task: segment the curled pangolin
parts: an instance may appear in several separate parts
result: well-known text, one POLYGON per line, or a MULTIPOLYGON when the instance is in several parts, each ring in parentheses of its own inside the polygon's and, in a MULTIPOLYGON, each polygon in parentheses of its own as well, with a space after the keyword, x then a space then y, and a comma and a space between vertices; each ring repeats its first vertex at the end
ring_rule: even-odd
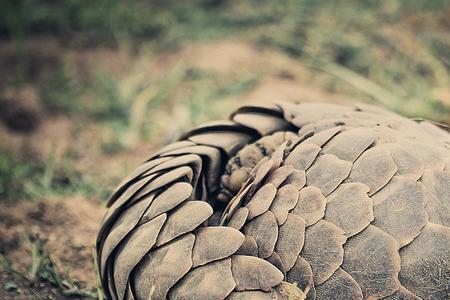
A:
POLYGON ((450 135, 445 129, 425 121, 413 121, 372 106, 304 103, 246 106, 239 108, 228 121, 209 123, 195 129, 153 155, 120 183, 109 201, 110 206, 98 235, 97 248, 100 276, 105 293, 112 299, 400 299, 448 299, 450 278, 450 135))

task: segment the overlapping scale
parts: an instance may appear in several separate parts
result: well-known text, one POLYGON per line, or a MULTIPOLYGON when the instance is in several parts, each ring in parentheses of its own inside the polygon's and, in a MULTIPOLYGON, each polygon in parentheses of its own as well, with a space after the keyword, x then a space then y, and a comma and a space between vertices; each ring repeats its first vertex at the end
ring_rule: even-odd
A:
POLYGON ((421 300, 421 298, 415 295, 405 288, 404 287, 400 287, 397 291, 393 293, 393 294, 386 297, 383 299, 390 300, 421 300))
POLYGON ((283 279, 283 274, 274 266, 265 260, 251 256, 235 255, 231 257, 232 265, 232 271, 236 284, 236 291, 255 290, 270 291, 271 288, 281 283, 283 279))
POLYGON ((344 247, 344 260, 342 265, 342 269, 355 279, 360 287, 365 298, 381 298, 393 294, 400 286, 400 282, 398 278, 401 263, 400 256, 398 252, 399 246, 398 242, 388 234, 372 225, 369 225, 364 231, 348 240, 344 247))
MULTIPOLYGON (((320 131, 310 131, 308 132, 312 132, 312 136, 306 139, 305 142, 306 143, 314 144, 320 147, 324 145, 337 134, 342 130, 340 126, 336 126, 329 129, 324 130, 320 131)), ((298 135, 301 135, 300 131, 298 135)), ((306 130, 305 135, 307 131, 306 130)))
POLYGON ((271 256, 270 256, 265 260, 274 266, 280 271, 281 271, 284 277, 286 276, 286 268, 282 259, 279 254, 275 251, 274 251, 271 256))
POLYGON ((230 294, 226 299, 229 300, 273 300, 272 294, 268 292, 256 291, 243 291, 239 292, 235 291, 230 294))
POLYGON ((111 229, 100 249, 98 249, 101 255, 101 259, 99 260, 100 266, 100 271, 102 275, 105 271, 107 258, 113 253, 113 251, 119 244, 138 223, 142 215, 153 199, 153 197, 149 197, 132 206, 121 215, 111 229))
POLYGON ((298 256, 292 268, 286 273, 286 278, 288 282, 295 282, 300 289, 307 295, 306 299, 316 299, 316 290, 315 292, 313 273, 312 269, 308 262, 301 256, 298 256))
POLYGON ((343 244, 345 243, 346 239, 344 232, 339 228, 331 223, 321 220, 305 230, 305 240, 304 247, 301 254, 304 259, 310 264, 313 272, 315 285, 319 285, 326 281, 339 267, 343 263, 344 251, 343 244))
POLYGON ((389 152, 379 147, 374 147, 364 152, 356 161, 351 169, 349 177, 349 182, 358 182, 364 184, 370 188, 369 195, 373 195, 374 194, 390 181, 398 169, 389 152))
POLYGON ((365 185, 360 183, 343 183, 336 190, 327 197, 326 211, 324 219, 327 221, 332 223, 342 229, 347 237, 350 237, 358 233, 368 226, 374 219, 373 206, 372 199, 368 197, 369 188, 365 185))
POLYGON ((300 191, 297 203, 293 209, 292 213, 296 214, 303 218, 308 226, 313 224, 320 220, 324 216, 325 212, 326 204, 326 199, 323 195, 318 187, 313 186, 309 186, 300 190, 300 191))
POLYGON ((217 170, 221 168, 220 162, 221 158, 221 154, 219 149, 211 147, 199 145, 193 145, 186 147, 180 148, 170 151, 164 153, 162 158, 167 158, 167 156, 182 155, 192 153, 201 156, 205 166, 204 175, 208 187, 211 193, 217 189, 218 181, 220 177, 217 170))
POLYGON ((277 222, 279 226, 283 225, 288 217, 289 211, 293 209, 296 205, 298 201, 299 193, 297 189, 294 185, 288 184, 280 188, 277 192, 273 202, 270 207, 270 211, 276 216, 277 222))
POLYGON ((205 221, 212 215, 213 211, 210 205, 205 202, 201 201, 190 201, 183 204, 172 213, 168 217, 160 233, 156 242, 156 246, 160 246, 185 233, 190 232, 193 230, 205 221))
POLYGON ((316 286, 316 297, 319 299, 325 299, 348 300, 346 299, 363 300, 363 294, 360 287, 356 281, 350 275, 340 268, 338 268, 329 279, 320 285, 316 286))
POLYGON ((450 250, 450 228, 438 224, 428 223, 417 237, 414 242, 401 249, 400 254, 402 264, 400 269, 399 278, 403 285, 410 291, 416 295, 424 299, 448 299, 449 294, 450 272, 450 262, 449 258, 450 250))
POLYGON ((308 186, 316 186, 321 190, 323 195, 327 196, 335 189, 346 179, 349 174, 352 167, 352 163, 351 162, 339 159, 335 156, 330 154, 325 154, 318 157, 311 167, 306 171, 306 181, 308 186))
POLYGON ((443 225, 450 227, 450 195, 449 191, 450 187, 450 174, 446 172, 438 170, 426 170, 420 180, 425 187, 426 193, 426 212, 428 215, 430 223, 431 222, 443 225))
POLYGON ((299 170, 294 169, 292 173, 288 176, 284 182, 284 184, 289 184, 295 186, 297 189, 298 190, 302 189, 306 183, 306 176, 305 171, 299 170))
POLYGON ((315 144, 311 143, 302 143, 294 148, 287 157, 285 161, 286 165, 292 165, 297 170, 301 170, 303 171, 308 169, 312 164, 316 158, 321 149, 320 147, 315 144))
POLYGON ((428 216, 425 208, 427 204, 424 185, 412 180, 399 177, 392 179, 391 183, 373 197, 377 204, 374 207, 375 220, 372 224, 388 233, 398 241, 401 248, 409 243, 418 235, 420 230, 427 224, 428 216))
POLYGON ((192 194, 192 187, 189 183, 181 182, 180 183, 176 183, 163 192, 154 199, 143 215, 141 219, 141 224, 148 221, 163 213, 167 212, 171 210, 180 204, 184 201, 190 198, 192 194))
POLYGON ((266 135, 278 131, 284 131, 290 128, 292 125, 283 119, 282 120, 279 116, 275 116, 257 112, 238 112, 231 118, 236 122, 243 125, 254 129, 258 131, 262 135, 266 135))
POLYGON ((340 159, 353 162, 375 141, 375 135, 371 129, 363 128, 355 128, 343 132, 339 134, 335 137, 328 143, 324 146, 323 151, 324 153, 331 154, 335 156, 340 159))
POLYGON ((433 124, 408 120, 375 107, 361 104, 344 106, 335 104, 303 103, 304 104, 249 105, 238 109, 228 121, 212 122, 191 130, 178 142, 169 145, 154 154, 120 183, 109 201, 110 208, 105 217, 96 242, 101 280, 107 297, 114 299, 298 299, 306 300, 349 299, 448 299, 450 286, 450 134, 433 124))
POLYGON ((186 274, 171 290, 169 293, 169 299, 177 299, 181 300, 188 299, 209 299, 216 300, 223 299, 229 295, 236 286, 235 280, 231 270, 231 258, 226 258, 226 259, 209 263, 194 269, 186 274), (197 286, 198 288, 193 289, 192 286, 197 286))
POLYGON ((114 281, 118 298, 123 298, 127 287, 128 278, 130 275, 132 270, 152 247, 156 242, 159 233, 166 219, 166 215, 163 214, 139 226, 134 230, 129 233, 126 239, 118 248, 115 256, 114 267, 114 281))
POLYGON ((149 299, 151 295, 155 299, 165 299, 169 291, 192 267, 192 260, 191 255, 194 244, 195 236, 192 234, 186 234, 178 239, 161 247, 156 249, 145 256, 145 257, 133 273, 132 282, 138 299, 149 299))
POLYGON ((247 218, 251 220, 267 211, 271 205, 274 199, 277 192, 276 188, 273 184, 269 183, 263 186, 257 190, 255 194, 249 201, 246 206, 249 211, 247 218))
POLYGON ((200 133, 189 137, 189 140, 197 144, 209 146, 213 147, 218 148, 224 151, 230 156, 234 154, 243 146, 251 141, 252 137, 245 133, 232 132, 220 131, 215 132, 210 132, 200 133))
POLYGON ((304 244, 306 223, 302 218, 297 215, 290 213, 287 217, 285 222, 279 227, 279 232, 277 241, 275 246, 275 250, 279 255, 284 265, 286 271, 290 270, 295 263, 302 249, 304 244))
POLYGON ((242 233, 237 230, 230 227, 219 226, 215 227, 207 227, 199 228, 195 234, 196 238, 192 255, 193 267, 196 267, 217 260, 229 257, 239 249, 244 241, 245 237, 242 233))
POLYGON ((253 237, 258 245, 258 249, 259 257, 263 258, 267 258, 273 253, 278 237, 278 226, 277 221, 273 213, 267 210, 265 213, 257 217, 246 224, 243 229, 244 234, 253 237))
POLYGON ((419 180, 423 173, 425 168, 425 164, 414 155, 414 149, 406 147, 398 143, 383 144, 389 151, 392 157, 397 168, 397 172, 396 174, 404 176, 416 181, 419 180))

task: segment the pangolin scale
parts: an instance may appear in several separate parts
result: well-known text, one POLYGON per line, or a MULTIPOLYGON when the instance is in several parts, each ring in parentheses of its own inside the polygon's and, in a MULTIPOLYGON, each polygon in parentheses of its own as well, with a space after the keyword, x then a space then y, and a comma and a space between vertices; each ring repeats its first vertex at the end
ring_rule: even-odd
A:
POLYGON ((98 266, 103 288, 110 299, 340 299, 449 299, 450 269, 450 135, 444 128, 426 121, 413 121, 376 107, 362 104, 344 105, 319 103, 280 104, 243 106, 233 113, 228 121, 208 123, 185 134, 179 141, 162 148, 122 181, 113 193, 97 239, 98 266))

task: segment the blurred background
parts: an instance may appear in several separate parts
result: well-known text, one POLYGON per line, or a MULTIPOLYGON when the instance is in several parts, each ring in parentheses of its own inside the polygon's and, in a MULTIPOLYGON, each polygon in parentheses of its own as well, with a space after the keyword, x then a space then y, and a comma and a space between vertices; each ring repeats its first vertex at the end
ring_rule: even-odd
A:
POLYGON ((429 119, 450 124, 450 0, 337 1, 287 0, 270 1, 198 0, 185 1, 163 0, 144 1, 22 0, 3 0, 0 6, 0 298, 52 299, 73 298, 104 298, 96 281, 92 252, 98 225, 105 210, 104 203, 115 184, 160 145, 174 141, 186 129, 207 120, 224 118, 238 105, 249 102, 287 101, 366 102, 381 106, 409 117, 429 119))

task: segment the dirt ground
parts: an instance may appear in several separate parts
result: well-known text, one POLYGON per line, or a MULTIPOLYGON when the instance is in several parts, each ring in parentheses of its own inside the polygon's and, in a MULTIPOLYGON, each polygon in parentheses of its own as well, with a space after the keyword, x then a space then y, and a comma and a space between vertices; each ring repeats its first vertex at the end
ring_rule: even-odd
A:
MULTIPOLYGON (((81 197, 52 197, 37 201, 22 201, 0 204, 0 252, 12 263, 11 267, 21 274, 28 274, 31 258, 25 236, 37 237, 46 241, 45 247, 58 267, 60 272, 67 272, 68 277, 77 280, 79 288, 93 291, 96 287, 95 271, 92 254, 94 250, 96 236, 102 217, 106 210, 101 203, 101 199, 85 199, 81 197)), ((339 102, 352 101, 349 98, 326 90, 321 83, 321 78, 310 79, 306 67, 298 62, 280 53, 268 50, 263 50, 251 44, 234 40, 223 40, 209 43, 189 45, 175 53, 162 55, 153 60, 157 62, 152 72, 162 72, 181 62, 195 67, 220 73, 232 74, 250 70, 261 74, 261 79, 255 87, 232 100, 233 106, 249 102, 292 101, 325 101, 339 102)), ((95 128, 79 133, 74 141, 73 128, 77 125, 75 120, 56 115, 52 116, 46 115, 38 118, 40 123, 37 129, 30 133, 16 132, 3 125, 0 131, 1 137, 11 152, 27 146, 29 151, 46 158, 51 151, 56 151, 51 145, 57 145, 56 156, 60 156, 75 144, 86 149, 78 159, 76 168, 95 176, 106 172, 110 178, 119 178, 125 176, 124 164, 128 165, 127 170, 144 160, 149 153, 167 141, 165 137, 159 136, 146 143, 138 145, 123 153, 106 157, 99 151, 97 146, 86 145, 86 141, 92 142, 96 134, 95 128)), ((62 299, 66 298, 53 285, 41 280, 31 284, 25 278, 14 276, 7 272, 1 270, 0 283, 2 287, 13 284, 10 289, 0 288, 0 299, 62 299)), ((79 54, 81 59, 87 63, 91 60, 99 60, 103 64, 117 70, 131 62, 120 53, 90 50, 79 54)), ((26 98, 31 99, 26 106, 29 110, 40 111, 39 104, 31 88, 26 98)), ((102 183, 111 191, 114 186, 108 181, 102 183)), ((170 124, 170 113, 165 122, 170 124)))
MULTIPOLYGON (((93 289, 95 286, 95 273, 93 267, 93 259, 92 252, 95 246, 95 236, 105 209, 98 204, 79 198, 72 198, 68 199, 48 199, 38 202, 21 202, 15 205, 0 205, 0 214, 1 223, 0 232, 1 253, 6 253, 8 260, 12 262, 12 267, 17 271, 24 274, 28 272, 25 266, 31 265, 31 258, 23 238, 27 235, 40 238, 46 241, 46 250, 50 252, 56 264, 64 269, 59 271, 68 272, 70 278, 74 278, 81 282, 80 288, 93 289)), ((34 287, 23 281, 12 278, 6 274, 2 274, 0 278, 3 284, 9 280, 19 285, 16 295, 6 294, 4 290, 0 289, 0 298, 17 297, 22 298, 38 296, 45 299, 52 295, 53 299, 59 299, 60 296, 55 288, 43 282, 39 283, 34 287)))

